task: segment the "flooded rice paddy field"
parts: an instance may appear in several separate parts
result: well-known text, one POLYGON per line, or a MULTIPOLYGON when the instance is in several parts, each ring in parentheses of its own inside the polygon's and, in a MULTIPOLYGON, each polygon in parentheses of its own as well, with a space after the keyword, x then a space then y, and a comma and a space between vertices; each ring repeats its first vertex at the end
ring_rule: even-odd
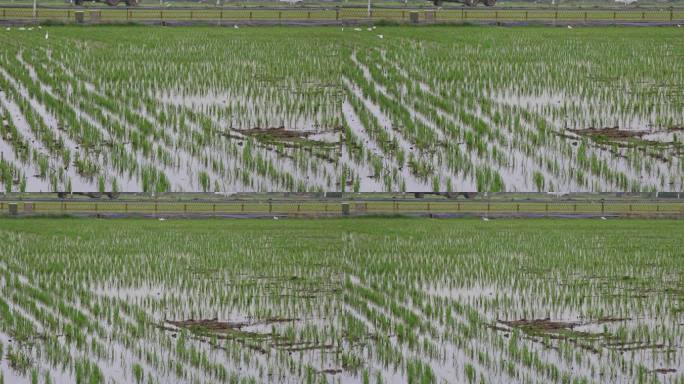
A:
POLYGON ((408 382, 433 383, 497 382, 504 383, 681 383, 684 378, 684 295, 681 223, 675 221, 551 220, 451 220, 373 219, 309 221, 267 220, 214 221, 132 220, 98 221, 72 219, 4 220, 0 225, 0 382, 167 383, 171 382, 378 383, 408 382))
POLYGON ((199 28, 100 27, 87 29, 68 27, 5 28, 0 33, 0 159, 2 188, 14 191, 430 191, 469 190, 492 191, 624 191, 681 190, 684 184, 683 140, 684 132, 684 41, 680 28, 415 28, 397 27, 357 28, 199 28))

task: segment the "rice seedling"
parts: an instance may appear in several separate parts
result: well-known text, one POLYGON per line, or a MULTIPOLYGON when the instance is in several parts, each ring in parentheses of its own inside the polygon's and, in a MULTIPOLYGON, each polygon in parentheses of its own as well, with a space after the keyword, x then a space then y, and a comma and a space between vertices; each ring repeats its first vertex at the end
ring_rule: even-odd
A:
POLYGON ((243 28, 239 29, 112 27, 92 28, 86 36, 79 27, 50 27, 50 40, 45 40, 43 31, 13 29, 0 33, 0 148, 3 158, 2 188, 6 191, 90 190, 147 191, 391 191, 473 190, 496 191, 633 191, 680 190, 684 184, 684 163, 682 159, 682 65, 677 54, 682 48, 676 30, 662 28, 624 29, 587 28, 571 29, 517 28, 513 29, 380 27, 360 30, 332 28, 243 28))
POLYGON ((677 221, 509 220, 416 221, 408 219, 376 219, 308 221, 159 221, 5 220, 0 221, 0 373, 6 382, 324 382, 626 382, 682 382, 683 333, 681 327, 681 226, 677 221))

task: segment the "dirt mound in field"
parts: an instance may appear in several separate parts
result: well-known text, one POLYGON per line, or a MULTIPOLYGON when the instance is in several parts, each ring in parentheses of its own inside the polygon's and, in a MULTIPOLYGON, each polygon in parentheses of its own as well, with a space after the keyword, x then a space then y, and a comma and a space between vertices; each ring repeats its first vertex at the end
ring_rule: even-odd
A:
POLYGON ((300 319, 294 318, 288 318, 273 317, 251 323, 249 322, 233 322, 225 321, 227 322, 218 321, 218 319, 201 319, 197 320, 193 319, 183 320, 166 320, 166 323, 173 325, 179 328, 187 328, 202 329, 208 331, 218 332, 230 330, 239 330, 242 328, 255 325, 265 325, 279 323, 298 321, 300 319))
POLYGON ((219 332, 229 330, 233 330, 248 326, 250 324, 246 322, 221 322, 216 319, 212 319, 198 320, 190 319, 188 320, 181 320, 177 321, 167 320, 166 322, 180 328, 200 328, 205 329, 209 331, 219 332))
POLYGON ((553 321, 548 318, 545 319, 534 319, 530 320, 524 319, 507 321, 499 320, 499 323, 506 325, 513 328, 519 328, 524 330, 547 331, 545 332, 554 331, 571 329, 582 324, 578 322, 553 321))
POLYGON ((651 133, 650 131, 623 130, 618 127, 614 127, 596 128, 591 127, 586 129, 569 129, 569 131, 578 135, 591 137, 594 136, 603 136, 614 139, 619 139, 640 138, 645 135, 651 133))
POLYGON ((238 130, 243 134, 251 136, 269 136, 273 138, 282 139, 290 139, 305 138, 317 133, 312 131, 305 131, 289 130, 281 126, 282 127, 262 128, 256 128, 244 130, 238 130))

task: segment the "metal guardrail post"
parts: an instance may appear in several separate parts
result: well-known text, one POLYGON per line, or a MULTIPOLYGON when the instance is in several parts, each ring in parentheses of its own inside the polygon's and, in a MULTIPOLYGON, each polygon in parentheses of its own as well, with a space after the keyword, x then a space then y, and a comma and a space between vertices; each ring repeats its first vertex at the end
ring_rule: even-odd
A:
POLYGON ((350 214, 350 204, 347 202, 343 203, 341 203, 341 211, 342 215, 347 216, 351 215, 350 214))

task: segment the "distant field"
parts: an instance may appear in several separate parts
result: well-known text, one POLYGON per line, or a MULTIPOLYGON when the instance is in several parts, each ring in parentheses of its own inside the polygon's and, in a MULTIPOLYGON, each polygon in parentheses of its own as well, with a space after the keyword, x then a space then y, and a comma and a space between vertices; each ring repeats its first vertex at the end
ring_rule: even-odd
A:
POLYGON ((41 382, 236 383, 407 382, 411 383, 528 382, 561 383, 605 382, 626 383, 678 383, 684 380, 682 310, 684 296, 681 221, 521 220, 412 220, 408 219, 195 221, 39 219, 19 220, 0 219, 0 379, 7 383, 41 382))

